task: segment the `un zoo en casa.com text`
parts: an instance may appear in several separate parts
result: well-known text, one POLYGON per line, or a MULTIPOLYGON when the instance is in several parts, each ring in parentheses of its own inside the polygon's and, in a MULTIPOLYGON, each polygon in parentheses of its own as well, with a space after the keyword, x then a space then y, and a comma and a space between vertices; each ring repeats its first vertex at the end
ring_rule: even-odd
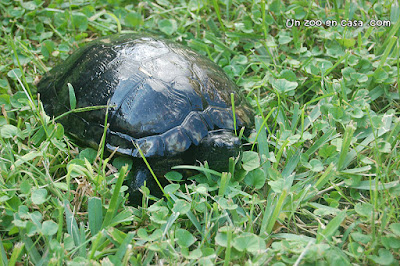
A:
POLYGON ((366 23, 360 20, 324 20, 326 21, 320 20, 305 20, 287 19, 286 22, 286 27, 288 28, 304 26, 307 27, 335 27, 339 26, 344 27, 361 27, 365 25, 373 27, 387 27, 391 26, 391 21, 389 20, 370 20, 366 23))

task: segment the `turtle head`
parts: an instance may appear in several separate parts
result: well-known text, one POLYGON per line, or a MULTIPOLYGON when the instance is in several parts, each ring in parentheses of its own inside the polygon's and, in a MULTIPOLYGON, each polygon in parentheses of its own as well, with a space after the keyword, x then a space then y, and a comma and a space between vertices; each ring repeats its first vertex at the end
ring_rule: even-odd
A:
POLYGON ((207 161, 211 169, 219 171, 228 171, 229 159, 231 157, 235 158, 239 155, 242 148, 241 142, 239 138, 230 130, 224 129, 219 129, 221 130, 210 131, 206 137, 202 139, 198 146, 194 150, 194 155, 195 159, 202 162, 207 161))

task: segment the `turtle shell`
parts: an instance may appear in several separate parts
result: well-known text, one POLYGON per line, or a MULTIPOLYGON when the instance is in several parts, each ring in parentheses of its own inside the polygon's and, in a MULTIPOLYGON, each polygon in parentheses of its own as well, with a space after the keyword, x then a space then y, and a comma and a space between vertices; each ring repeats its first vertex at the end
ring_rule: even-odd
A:
POLYGON ((146 157, 167 156, 174 156, 187 150, 192 144, 197 145, 210 131, 220 129, 234 129, 234 125, 231 104, 231 92, 235 95, 236 122, 238 127, 251 125, 251 112, 239 92, 237 87, 216 64, 207 58, 182 45, 166 40, 146 35, 128 34, 120 34, 98 39, 79 49, 63 62, 46 74, 38 84, 38 89, 46 113, 51 116, 58 116, 70 110, 70 93, 68 82, 72 85, 76 100, 76 108, 107 105, 110 107, 90 111, 74 112, 64 117, 60 120, 67 131, 81 140, 90 144, 98 144, 102 136, 106 119, 109 125, 106 136, 106 145, 108 149, 136 157, 141 157, 133 143, 134 142, 140 147, 146 157))

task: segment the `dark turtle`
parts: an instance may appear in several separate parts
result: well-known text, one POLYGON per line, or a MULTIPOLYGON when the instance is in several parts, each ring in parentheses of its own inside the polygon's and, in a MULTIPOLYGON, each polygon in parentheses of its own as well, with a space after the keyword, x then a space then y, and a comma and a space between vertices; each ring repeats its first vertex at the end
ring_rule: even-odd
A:
MULTIPOLYGON (((252 122, 251 112, 238 91, 237 87, 226 75, 221 68, 207 58, 182 45, 154 37, 134 34, 121 34, 98 39, 79 49, 64 62, 55 67, 39 81, 38 88, 46 113, 51 116, 57 116, 70 110, 70 101, 68 83, 72 84, 76 97, 76 108, 109 104, 108 123, 106 142, 107 148, 136 158, 130 186, 131 194, 140 194, 135 192, 146 180, 149 187, 154 186, 154 182, 140 158, 140 154, 133 144, 134 141, 140 148, 152 167, 159 176, 169 171, 171 166, 181 164, 193 164, 197 160, 202 161, 207 160, 212 168, 219 170, 228 164, 227 158, 238 155, 240 148, 240 140, 233 134, 234 126, 231 104, 231 93, 235 93, 236 120, 238 128, 244 126, 248 127, 252 122)), ((60 121, 69 133, 85 143, 98 144, 104 131, 106 108, 93 111, 69 114, 60 121)))

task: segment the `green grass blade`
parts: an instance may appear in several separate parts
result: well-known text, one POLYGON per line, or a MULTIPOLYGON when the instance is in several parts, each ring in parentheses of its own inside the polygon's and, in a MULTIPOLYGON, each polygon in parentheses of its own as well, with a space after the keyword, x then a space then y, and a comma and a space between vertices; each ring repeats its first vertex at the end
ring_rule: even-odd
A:
POLYGON ((378 67, 375 71, 375 72, 381 69, 386 62, 386 60, 389 55, 391 51, 393 46, 397 40, 397 38, 396 36, 392 36, 389 40, 388 46, 386 48, 383 54, 378 67))
MULTIPOLYGON (((265 131, 265 128, 271 135, 271 133, 270 128, 266 125, 269 118, 274 112, 276 109, 276 107, 275 107, 271 109, 271 110, 265 118, 262 118, 258 116, 255 116, 256 129, 257 133, 256 137, 252 146, 251 150, 254 150, 254 147, 257 141, 259 141, 258 139, 260 135, 260 134, 264 134, 262 131, 265 131), (257 121, 260 120, 262 120, 261 121, 257 121), (262 121, 262 123, 260 122, 262 121)), ((266 131, 265 133, 265 139, 261 141, 263 142, 262 143, 267 144, 266 133, 266 131), (264 142, 265 140, 265 143, 264 142)), ((260 142, 259 145, 262 145, 260 142)), ((264 146, 263 148, 265 148, 264 146)))
POLYGON ((229 159, 229 172, 232 178, 233 177, 235 176, 235 168, 236 166, 235 162, 235 158, 231 157, 229 159))
POLYGON ((236 120, 235 105, 234 97, 234 93, 232 93, 230 94, 231 98, 232 114, 233 116, 234 130, 236 137, 237 135, 237 131, 236 120))
POLYGON ((231 177, 230 173, 223 172, 221 177, 220 184, 219 188, 218 193, 219 196, 223 196, 225 193, 231 178, 231 177))
POLYGON ((92 243, 91 248, 88 259, 90 260, 94 258, 95 252, 98 251, 98 247, 102 244, 105 237, 103 231, 99 231, 96 237, 93 242, 93 237, 92 239, 92 243))
POLYGON ((68 201, 66 200, 64 200, 64 209, 66 220, 67 230, 68 232, 72 237, 74 241, 76 247, 80 246, 81 242, 80 239, 80 235, 78 225, 70 208, 70 205, 68 201))
POLYGON ((92 236, 96 235, 99 231, 103 222, 103 218, 102 203, 101 199, 97 197, 90 197, 88 201, 88 210, 89 228, 91 232, 92 236))
MULTIPOLYGON (((139 152, 141 156, 141 157, 146 165, 152 176, 165 197, 166 197, 169 202, 171 202, 170 196, 166 193, 165 193, 164 189, 154 172, 147 160, 139 146, 135 143, 133 141, 133 143, 135 147, 139 152)), ((174 169, 173 167, 172 169, 174 169)))
POLYGON ((118 198, 120 193, 120 190, 127 172, 128 166, 129 165, 124 165, 121 169, 116 183, 114 189, 109 205, 109 207, 106 213, 102 226, 102 228, 105 228, 109 226, 111 221, 113 218, 117 209, 118 198))
POLYGON ((317 181, 314 186, 319 190, 327 183, 328 183, 330 178, 334 172, 332 171, 334 166, 333 164, 330 164, 323 174, 321 176, 317 181))
POLYGON ((203 173, 207 173, 220 177, 222 176, 222 174, 214 170, 205 168, 204 167, 189 165, 178 165, 180 166, 175 166, 170 169, 176 170, 174 169, 181 169, 196 170, 203 173))
POLYGON ((79 253, 80 257, 85 258, 87 257, 86 247, 86 243, 90 240, 84 241, 86 240, 85 231, 85 227, 83 223, 84 222, 80 222, 79 235, 80 233, 80 242, 81 244, 79 248, 79 253))
POLYGON ((124 222, 131 221, 132 221, 132 213, 128 210, 124 210, 122 211, 113 217, 109 224, 109 226, 115 226, 124 222))
POLYGON ((101 109, 105 109, 112 106, 105 105, 102 105, 98 106, 91 106, 87 107, 77 108, 73 110, 68 111, 54 118, 54 121, 56 121, 72 113, 75 113, 86 112, 101 109))
POLYGON ((71 83, 68 83, 69 96, 70 106, 71 110, 74 110, 76 107, 76 97, 74 89, 71 83))
POLYGON ((275 203, 276 199, 275 197, 275 193, 272 193, 270 192, 267 198, 265 207, 263 213, 263 218, 260 229, 260 235, 265 234, 266 234, 268 235, 267 231, 267 227, 272 216, 272 213, 276 204, 275 203))
MULTIPOLYGON (((384 183, 379 182, 377 179, 371 179, 373 180, 368 180, 360 181, 357 185, 353 186, 351 186, 351 188, 360 190, 375 191, 379 191, 386 190, 390 188, 394 188, 399 186, 400 182, 399 181, 395 181, 384 183)), ((342 186, 348 186, 344 184, 343 184, 342 186)))
POLYGON ((118 249, 115 255, 118 260, 122 261, 122 260, 128 249, 128 245, 130 245, 132 241, 134 236, 135 236, 135 233, 131 232, 129 232, 126 236, 125 238, 118 249))
POLYGON ((174 224, 177 219, 179 218, 180 214, 179 212, 173 212, 170 216, 167 221, 161 228, 163 230, 162 239, 164 239, 166 235, 174 224))
POLYGON ((117 29, 118 33, 122 33, 121 32, 122 29, 121 24, 118 18, 117 17, 117 16, 110 12, 106 12, 105 14, 109 15, 111 17, 116 21, 117 25, 117 29))
POLYGON ((281 158, 284 151, 286 147, 289 143, 289 140, 286 140, 282 145, 278 151, 276 155, 276 162, 274 162, 272 167, 274 168, 272 169, 277 169, 281 158))
POLYGON ((316 239, 317 241, 317 243, 319 243, 323 240, 330 240, 330 239, 335 233, 339 227, 346 217, 346 210, 342 210, 344 211, 339 212, 326 226, 324 229, 319 232, 316 239))
POLYGON ((296 102, 295 104, 294 102, 292 119, 291 126, 291 130, 295 135, 296 131, 297 125, 299 121, 300 114, 299 113, 300 109, 299 107, 299 103, 296 102))
POLYGON ((321 109, 320 103, 314 107, 306 118, 304 118, 304 120, 302 123, 302 131, 306 130, 307 128, 311 126, 316 119, 321 116, 321 114, 320 107, 321 109))
POLYGON ((266 131, 264 126, 265 122, 260 116, 256 116, 255 119, 255 124, 256 130, 258 133, 259 131, 257 141, 258 139, 258 152, 260 157, 262 161, 261 161, 264 173, 267 173, 268 169, 269 167, 270 169, 270 162, 265 158, 268 158, 269 154, 268 141, 266 131))
POLYGON ((226 45, 218 39, 211 33, 206 31, 205 38, 211 42, 215 45, 232 54, 238 55, 238 52, 235 51, 231 49, 226 45))
POLYGON ((225 28, 223 21, 222 21, 220 9, 218 4, 217 0, 212 0, 212 1, 214 8, 215 11, 217 15, 218 20, 222 29, 225 32, 226 31, 225 28))
POLYGON ((0 266, 7 265, 8 265, 8 262, 6 254, 4 248, 1 238, 0 236, 0 266))
POLYGON ((196 217, 192 212, 193 211, 188 211, 186 214, 186 215, 192 223, 195 226, 199 233, 201 233, 204 237, 203 231, 201 225, 196 217))
POLYGON ((272 235, 276 238, 281 239, 285 239, 289 241, 291 240, 306 243, 311 242, 309 241, 315 242, 315 238, 310 237, 305 235, 300 235, 288 233, 280 233, 272 235))
POLYGON ((275 206, 274 207, 271 217, 269 217, 268 224, 266 228, 266 232, 267 234, 271 234, 274 226, 281 212, 284 201, 286 198, 288 194, 288 191, 285 189, 283 189, 281 195, 280 193, 279 197, 274 199, 275 206))
POLYGON ((16 265, 17 261, 20 256, 22 251, 24 248, 24 243, 20 242, 18 243, 16 243, 13 248, 13 252, 12 252, 10 260, 8 265, 12 266, 16 265))
POLYGON ((227 246, 225 251, 224 266, 226 266, 230 265, 231 256, 232 242, 231 244, 232 238, 232 231, 233 230, 229 229, 227 231, 227 246))
POLYGON ((23 232, 22 241, 24 242, 25 248, 28 251, 29 257, 33 263, 37 264, 40 262, 41 258, 40 254, 37 249, 34 243, 31 238, 27 236, 25 232, 23 232))
POLYGON ((308 157, 312 155, 314 153, 326 143, 332 139, 333 139, 339 135, 332 135, 335 133, 335 129, 333 128, 332 128, 322 135, 304 154, 308 157))
POLYGON ((350 143, 352 139, 354 132, 356 128, 351 124, 350 124, 346 126, 346 127, 343 139, 341 150, 337 167, 338 170, 342 170, 347 155, 349 151, 350 143))
MULTIPOLYGON (((388 35, 386 35, 385 41, 384 41, 377 54, 381 54, 383 50, 387 49, 389 41, 390 43, 392 39, 392 37, 395 37, 395 35, 398 31, 400 28, 400 19, 398 19, 396 23, 390 31, 388 35)), ((370 27, 371 31, 372 31, 373 27, 370 27)))
MULTIPOLYGON (((298 163, 299 163, 301 155, 301 151, 299 150, 297 150, 295 154, 291 157, 290 158, 282 172, 282 177, 285 179, 289 178, 292 174, 296 168, 298 163)), ((290 185, 291 187, 291 184, 290 185)))
POLYGON ((150 250, 146 256, 144 260, 142 265, 146 266, 150 264, 154 257, 155 253, 155 251, 151 250, 150 250))

